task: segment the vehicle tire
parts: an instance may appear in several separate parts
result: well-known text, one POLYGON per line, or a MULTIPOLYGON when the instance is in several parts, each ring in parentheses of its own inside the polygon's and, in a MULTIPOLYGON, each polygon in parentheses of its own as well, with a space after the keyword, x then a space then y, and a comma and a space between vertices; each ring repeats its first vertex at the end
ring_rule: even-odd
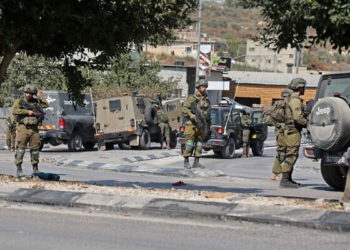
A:
POLYGON ((309 123, 308 130, 309 130, 312 142, 318 147, 326 151, 337 151, 343 148, 349 142, 350 138, 350 112, 349 105, 343 99, 336 97, 326 97, 317 101, 313 108, 309 117, 309 123))
POLYGON ((253 155, 256 156, 262 156, 264 151, 264 142, 260 140, 256 140, 252 141, 250 146, 252 150, 253 155))
POLYGON ((77 131, 75 131, 71 136, 71 137, 67 144, 68 144, 68 147, 69 151, 74 152, 81 151, 83 147, 82 141, 82 137, 80 133, 77 131))
POLYGON ((157 124, 157 112, 154 106, 152 105, 147 105, 145 109, 145 120, 147 125, 150 126, 157 124))
POLYGON ((176 131, 171 131, 170 136, 170 148, 172 149, 176 148, 177 144, 177 136, 176 131))
POLYGON ((84 149, 88 151, 92 151, 94 149, 95 143, 93 142, 84 142, 83 145, 84 149))
POLYGON ((105 143, 105 150, 113 150, 114 148, 114 143, 105 143))
POLYGON ((146 129, 145 128, 142 132, 141 137, 140 135, 140 140, 139 147, 140 149, 145 150, 149 149, 151 144, 151 138, 148 130, 146 129))
POLYGON ((227 142, 227 143, 221 150, 221 154, 223 158, 229 159, 234 158, 235 154, 235 143, 234 138, 230 137, 227 142))
POLYGON ((339 166, 337 166, 327 165, 323 163, 323 160, 321 160, 321 173, 324 180, 327 184, 337 190, 343 191, 345 189, 346 179, 346 171, 342 171, 341 167, 339 166))

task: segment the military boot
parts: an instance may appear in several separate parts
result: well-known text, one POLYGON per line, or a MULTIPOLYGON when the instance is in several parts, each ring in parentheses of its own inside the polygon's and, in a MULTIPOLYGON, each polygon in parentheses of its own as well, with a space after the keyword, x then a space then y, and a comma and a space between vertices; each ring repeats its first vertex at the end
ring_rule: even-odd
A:
POLYGON ((33 174, 34 176, 40 173, 39 169, 38 168, 38 164, 34 164, 33 167, 33 174))
POLYGON ((196 157, 193 163, 192 167, 195 168, 203 168, 204 170, 205 167, 199 163, 199 159, 200 158, 196 157))
POLYGON ((21 164, 18 164, 16 165, 17 169, 17 176, 15 176, 19 179, 25 179, 25 176, 23 172, 21 164))
POLYGON ((189 169, 191 168, 189 161, 189 157, 184 157, 184 168, 189 169))
POLYGON ((293 181, 291 177, 291 173, 289 172, 287 173, 282 173, 282 178, 280 182, 280 187, 283 188, 297 188, 301 187, 301 184, 293 181))

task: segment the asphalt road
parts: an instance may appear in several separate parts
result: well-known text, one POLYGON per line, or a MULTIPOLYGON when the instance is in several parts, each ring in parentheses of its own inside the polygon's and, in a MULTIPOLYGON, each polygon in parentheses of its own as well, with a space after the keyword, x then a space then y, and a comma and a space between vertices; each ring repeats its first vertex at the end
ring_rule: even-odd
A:
POLYGON ((349 233, 339 233, 284 226, 278 226, 233 222, 224 222, 218 223, 210 221, 198 221, 175 219, 143 218, 126 215, 121 217, 113 214, 104 214, 93 211, 79 210, 34 206, 22 206, 7 204, 0 204, 0 235, 1 249, 36 249, 76 249, 129 249, 227 249, 313 249, 349 249, 349 233))

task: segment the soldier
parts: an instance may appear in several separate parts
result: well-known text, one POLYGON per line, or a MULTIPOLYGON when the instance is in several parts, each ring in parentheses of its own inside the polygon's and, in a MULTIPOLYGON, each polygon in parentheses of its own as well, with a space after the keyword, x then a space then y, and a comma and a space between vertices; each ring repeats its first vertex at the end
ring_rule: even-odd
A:
POLYGON ((17 128, 16 139, 16 147, 15 162, 17 169, 17 178, 24 178, 24 174, 22 168, 22 164, 26 146, 29 143, 30 152, 31 156, 31 163, 33 167, 33 175, 39 174, 38 166, 39 160, 40 143, 40 139, 38 127, 41 123, 44 117, 43 107, 44 108, 48 107, 48 103, 46 99, 39 94, 40 93, 35 86, 27 84, 24 88, 24 96, 20 99, 15 100, 13 105, 12 110, 13 115, 16 115, 18 124, 17 128))
POLYGON ((300 96, 304 94, 306 82, 303 78, 294 78, 287 87, 293 91, 290 97, 289 101, 285 111, 286 121, 284 125, 283 123, 281 129, 284 133, 279 133, 278 138, 280 142, 278 146, 279 153, 279 160, 282 174, 282 178, 280 182, 280 187, 285 188, 297 188, 301 186, 301 184, 297 183, 292 180, 292 174, 294 165, 298 157, 301 140, 301 132, 302 128, 305 128, 307 124, 307 120, 304 116, 304 107, 300 98, 300 96))
POLYGON ((6 143, 8 147, 8 150, 14 151, 15 149, 15 145, 16 127, 16 120, 15 116, 11 115, 6 119, 6 123, 8 127, 8 128, 6 132, 6 143))
POLYGON ((245 158, 249 157, 249 152, 250 142, 249 144, 250 136, 250 126, 252 122, 250 115, 246 113, 245 112, 242 116, 241 121, 242 129, 243 127, 242 133, 243 151, 241 158, 245 158))
MULTIPOLYGON (((284 133, 283 128, 284 124, 276 123, 278 124, 275 124, 276 146, 277 144, 276 151, 276 156, 273 165, 272 170, 272 174, 271 179, 274 180, 279 181, 282 179, 282 175, 281 162, 283 162, 285 158, 285 146, 283 140, 282 142, 283 131, 284 133)), ((284 99, 288 102, 289 102, 290 97, 293 93, 292 89, 286 88, 281 93, 281 97, 284 99)))
POLYGON ((210 103, 207 97, 206 88, 209 86, 206 80, 202 79, 196 82, 196 92, 192 95, 187 98, 183 105, 183 114, 188 120, 186 123, 185 130, 184 134, 186 139, 185 146, 183 153, 184 161, 184 168, 191 168, 189 161, 189 157, 191 156, 194 150, 194 155, 195 159, 192 166, 194 168, 204 168, 204 166, 199 163, 199 159, 202 153, 202 144, 209 131, 211 123, 210 112, 210 103))
POLYGON ((158 125, 160 128, 161 133, 161 137, 160 141, 162 148, 165 148, 163 144, 165 138, 166 143, 168 151, 170 148, 170 131, 169 120, 168 116, 165 111, 161 109, 160 105, 156 104, 155 106, 157 111, 158 125))

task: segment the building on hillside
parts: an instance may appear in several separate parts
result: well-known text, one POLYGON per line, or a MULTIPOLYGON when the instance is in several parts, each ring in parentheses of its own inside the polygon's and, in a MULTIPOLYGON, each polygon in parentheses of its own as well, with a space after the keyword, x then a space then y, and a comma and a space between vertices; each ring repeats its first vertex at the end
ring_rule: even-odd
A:
MULTIPOLYGON (((168 45, 157 45, 156 47, 149 45, 144 45, 143 48, 144 51, 157 55, 168 55, 180 57, 187 57, 187 56, 191 57, 196 58, 197 54, 197 39, 196 32, 192 30, 187 31, 177 31, 177 40, 170 41, 168 45)), ((206 45, 211 47, 211 51, 214 51, 216 47, 216 42, 208 37, 206 33, 201 33, 201 45, 206 45)))
POLYGON ((303 55, 295 49, 288 47, 287 49, 283 49, 278 53, 275 51, 266 47, 258 42, 253 41, 248 39, 247 41, 245 61, 247 65, 255 67, 265 71, 277 72, 290 73, 296 73, 301 65, 303 55))
POLYGON ((292 79, 299 77, 304 78, 307 82, 305 94, 301 97, 305 102, 315 97, 316 89, 321 75, 309 75, 291 74, 281 73, 259 72, 230 71, 225 75, 231 79, 230 90, 223 92, 223 96, 233 98, 238 102, 244 105, 251 106, 254 104, 262 104, 264 108, 271 106, 276 100, 281 99, 281 91, 288 86, 292 79))

